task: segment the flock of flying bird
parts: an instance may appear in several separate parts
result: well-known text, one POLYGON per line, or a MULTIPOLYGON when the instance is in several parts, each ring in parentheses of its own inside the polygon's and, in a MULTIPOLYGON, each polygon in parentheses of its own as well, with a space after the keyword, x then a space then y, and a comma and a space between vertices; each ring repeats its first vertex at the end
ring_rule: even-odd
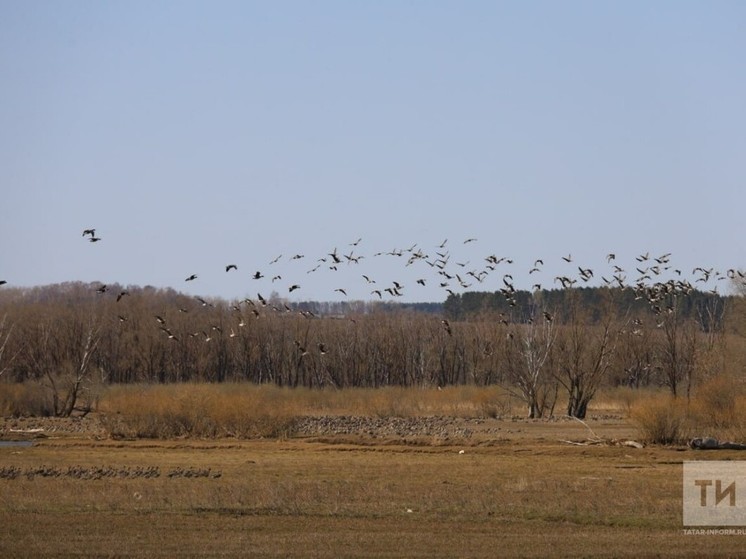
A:
MULTIPOLYGON (((598 277, 604 286, 634 289, 638 298, 646 298, 657 315, 667 310, 659 305, 666 294, 688 293, 695 289, 695 284, 728 279, 746 284, 746 276, 742 270, 730 269, 724 274, 711 268, 698 267, 693 269, 694 285, 683 276, 682 270, 673 268, 670 261, 671 253, 654 256, 647 253, 636 256, 635 271, 639 275, 632 281, 628 280, 628 272, 616 264, 616 255, 611 253, 606 256, 609 273, 598 277)), ((492 273, 502 273, 497 290, 480 286, 479 291, 500 291, 510 305, 515 305, 517 292, 511 272, 497 272, 498 267, 514 265, 514 260, 505 256, 487 255, 478 267, 469 267, 469 261, 462 262, 452 258, 447 239, 426 253, 417 243, 407 248, 375 253, 373 257, 386 256, 404 259, 406 267, 423 264, 438 276, 436 280, 439 287, 452 295, 475 286, 483 285, 492 273)), ((357 266, 365 256, 355 252, 363 239, 359 238, 348 245, 347 254, 334 249, 317 259, 307 273, 314 273, 323 268, 336 272, 342 266, 357 266)), ((560 257, 566 267, 571 267, 573 273, 554 276, 552 287, 569 288, 590 283, 596 276, 594 270, 574 263, 572 254, 560 257)), ((387 285, 380 285, 369 274, 359 274, 370 289, 370 296, 382 299, 386 296, 394 298, 403 296, 405 286, 402 281, 392 281, 387 285)), ((293 308, 285 302, 282 308, 258 293, 256 300, 247 298, 232 306, 234 310, 241 311, 241 304, 248 305, 256 318, 260 316, 259 308, 268 307, 273 311, 292 312, 293 308)), ((249 276, 252 281, 270 277, 272 283, 283 279, 280 273, 272 274, 265 270, 258 270, 249 276)), ((101 241, 94 227, 83 230, 82 236, 93 244, 101 241)), ((536 259, 528 272, 530 278, 543 271, 544 259, 536 259)), ((155 316, 161 330, 171 339, 177 339, 161 316, 155 316)), ((228 263, 224 268, 226 273, 238 272, 238 264, 228 263)), ((213 306, 210 302, 196 295, 195 299, 202 306, 213 306)), ((424 287, 430 279, 419 277, 413 282, 424 287)), ((267 264, 271 268, 282 259, 284 255, 278 255, 267 264)), ((306 257, 299 253, 289 257, 289 261, 300 261, 306 257)), ((193 273, 185 277, 184 282, 193 282, 200 277, 193 273)), ((288 286, 288 294, 302 287, 295 282, 288 286)), ((129 293, 125 290, 117 292, 116 301, 120 301, 129 293)), ((347 289, 341 286, 333 291, 347 297, 347 289)), ((448 334, 452 332, 449 322, 443 319, 442 324, 448 334)), ((538 282, 532 285, 532 291, 542 291, 542 284, 538 282)), ((299 311, 306 319, 315 316, 310 311, 299 311)), ((102 284, 95 290, 106 294, 108 287, 102 284)), ((477 238, 467 238, 461 244, 477 243, 477 238)), ((201 332, 206 342, 213 338, 207 332, 201 332)), ((551 322, 552 316, 544 311, 544 318, 551 322)), ((245 326, 242 314, 237 326, 245 326)), ((122 323, 128 319, 120 314, 119 319, 122 323)), ((222 333, 222 328, 215 326, 213 330, 222 333)), ((231 328, 230 337, 236 336, 235 330, 231 328)), ((717 293, 717 285, 708 291, 717 293)), ((0 280, 0 286, 8 282, 0 280)), ((323 354, 326 348, 319 348, 323 354)), ((178 309, 184 313, 188 309, 178 309)))

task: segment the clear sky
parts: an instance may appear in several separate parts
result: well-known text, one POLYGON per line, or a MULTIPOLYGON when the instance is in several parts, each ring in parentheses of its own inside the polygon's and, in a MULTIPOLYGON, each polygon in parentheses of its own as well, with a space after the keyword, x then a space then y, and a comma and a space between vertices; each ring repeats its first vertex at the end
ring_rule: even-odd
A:
POLYGON ((169 287, 195 294, 231 299, 276 291, 292 300, 342 300, 375 298, 371 289, 404 283, 402 301, 443 301, 442 277, 423 258, 406 267, 407 258, 420 249, 431 261, 448 251, 450 272, 481 271, 489 254, 514 260, 469 289, 496 290, 509 272, 518 287, 559 287, 551 278, 586 266, 608 275, 607 252, 626 270, 639 265, 636 255, 672 253, 671 263, 688 275, 696 265, 721 270, 746 267, 746 2, 634 1, 616 2, 384 1, 185 2, 181 1, 0 2, 0 279, 19 287, 78 280, 169 287), (343 262, 334 272, 328 255, 336 248, 343 262), (97 244, 80 235, 85 228, 96 228, 97 244), (375 254, 415 246, 401 257, 375 254), (545 262, 540 273, 527 274, 539 257, 545 262), (345 263, 350 250, 360 263, 345 263))

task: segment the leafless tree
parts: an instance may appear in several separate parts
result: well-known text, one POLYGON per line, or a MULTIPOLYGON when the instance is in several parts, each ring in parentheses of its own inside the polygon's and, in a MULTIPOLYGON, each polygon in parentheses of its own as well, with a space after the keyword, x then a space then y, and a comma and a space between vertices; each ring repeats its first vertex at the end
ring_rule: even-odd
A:
POLYGON ((529 418, 540 418, 553 406, 556 395, 556 384, 552 384, 549 364, 552 358, 556 335, 554 321, 543 317, 535 316, 527 325, 519 325, 511 330, 508 336, 505 358, 506 377, 512 386, 516 387, 521 398, 527 406, 529 418))
POLYGON ((616 319, 616 308, 608 290, 600 316, 600 323, 595 325, 590 322, 587 309, 581 308, 580 303, 574 292, 569 294, 566 322, 557 345, 558 355, 558 367, 555 373, 556 378, 567 392, 568 396, 567 415, 581 419, 586 416, 588 405, 605 378, 612 364, 612 360, 617 344, 619 328, 616 319))

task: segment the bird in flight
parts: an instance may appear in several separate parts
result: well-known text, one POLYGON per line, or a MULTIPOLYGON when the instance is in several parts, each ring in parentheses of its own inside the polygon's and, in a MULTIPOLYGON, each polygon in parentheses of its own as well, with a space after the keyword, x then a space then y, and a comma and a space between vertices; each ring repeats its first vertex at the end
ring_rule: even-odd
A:
POLYGON ((293 292, 295 290, 300 288, 300 286, 296 284, 289 286, 289 292, 293 292))
POLYGON ((90 235, 91 237, 95 237, 95 229, 93 228, 89 229, 86 229, 83 231, 82 236, 90 235))
POLYGON ((198 276, 195 274, 193 274, 191 275, 184 280, 187 281, 192 281, 196 279, 197 279, 198 276))
POLYGON ((238 270, 237 265, 233 264, 226 265, 225 270, 227 272, 228 272, 233 269, 234 270, 238 270))

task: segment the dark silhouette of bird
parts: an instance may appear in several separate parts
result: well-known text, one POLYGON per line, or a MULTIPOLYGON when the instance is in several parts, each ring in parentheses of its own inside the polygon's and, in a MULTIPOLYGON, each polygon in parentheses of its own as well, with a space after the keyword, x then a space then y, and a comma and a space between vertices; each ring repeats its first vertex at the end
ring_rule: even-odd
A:
POLYGON ((572 258, 571 254, 568 254, 568 256, 563 256, 562 259, 567 262, 569 263, 572 262, 572 258))
POLYGON ((161 324, 165 324, 165 319, 158 315, 155 315, 155 319, 161 324))
POLYGON ((341 288, 337 288, 333 291, 338 292, 339 292, 346 296, 347 294, 345 290, 346 289, 341 288))
POLYGON ((269 263, 270 265, 274 264, 279 261, 282 256, 282 254, 281 254, 278 256, 269 263))
POLYGON ((196 279, 197 279, 198 276, 195 274, 193 274, 191 275, 184 280, 187 281, 192 281, 196 279))
POLYGON ((257 271, 252 277, 252 279, 256 280, 260 279, 264 277, 262 273, 259 271, 257 271))
POLYGON ((7 280, 0 280, 0 285, 4 285, 7 284, 7 280))
POLYGON ((295 284, 294 284, 289 287, 289 292, 293 292, 295 290, 299 289, 300 287, 299 285, 295 284))
POLYGON ((98 242, 102 239, 99 237, 92 236, 89 238, 89 242, 96 243, 94 242, 98 242))
POLYGON ((125 291, 122 291, 117 295, 116 302, 118 302, 125 296, 129 295, 129 292, 125 291))
POLYGON ((107 291, 107 286, 104 284, 102 285, 95 290, 99 293, 103 293, 107 291))
POLYGON ((544 317, 547 322, 552 322, 553 318, 551 314, 549 312, 545 311, 543 311, 543 313, 544 317))
POLYGON ((342 262, 342 261, 337 254, 337 249, 335 248, 332 253, 328 253, 329 256, 331 256, 335 264, 338 264, 342 262))
POLYGON ((417 284, 424 286, 426 285, 426 280, 422 278, 418 279, 416 281, 417 284))
POLYGON ((445 319, 444 318, 441 322, 444 328, 449 336, 452 336, 452 330, 449 322, 445 319))
POLYGON ((257 293, 257 297, 260 302, 263 306, 266 306, 267 302, 262 296, 260 293, 257 293))
POLYGON ((91 237, 95 237, 95 228, 90 228, 92 229, 85 229, 82 234, 82 236, 90 235, 91 237))
POLYGON ((225 270, 227 272, 229 272, 231 270, 236 270, 238 269, 237 265, 233 264, 226 265, 225 270))
POLYGON ((464 244, 466 244, 477 241, 477 239, 475 238, 469 238, 464 241, 464 244))

